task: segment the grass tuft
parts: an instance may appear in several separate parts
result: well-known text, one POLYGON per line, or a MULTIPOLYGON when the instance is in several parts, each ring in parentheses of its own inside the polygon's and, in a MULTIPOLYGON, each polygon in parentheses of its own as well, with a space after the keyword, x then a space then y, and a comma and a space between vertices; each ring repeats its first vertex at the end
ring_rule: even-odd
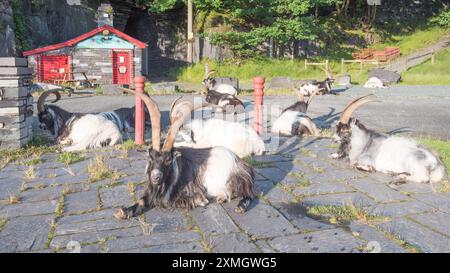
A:
POLYGON ((115 180, 119 179, 122 175, 122 174, 116 171, 110 169, 110 168, 105 162, 105 157, 98 155, 90 162, 87 169, 89 176, 89 182, 93 183, 94 182, 100 181, 109 178, 113 178, 111 179, 115 180))
POLYGON ((71 152, 64 152, 58 156, 57 161, 59 162, 67 165, 72 164, 86 160, 86 156, 71 152))

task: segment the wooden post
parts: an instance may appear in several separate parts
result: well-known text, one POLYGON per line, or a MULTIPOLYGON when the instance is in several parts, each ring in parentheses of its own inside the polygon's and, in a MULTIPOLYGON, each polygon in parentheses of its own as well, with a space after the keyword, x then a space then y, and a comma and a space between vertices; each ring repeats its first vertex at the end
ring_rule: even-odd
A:
POLYGON ((342 57, 341 62, 341 74, 345 73, 344 72, 344 60, 342 57))
POLYGON ((265 78, 263 77, 255 77, 254 79, 253 77, 254 91, 254 128, 257 133, 261 136, 263 133, 263 114, 262 116, 263 101, 264 91, 263 93, 265 78))
POLYGON ((358 61, 360 62, 360 73, 362 73, 363 69, 363 61, 362 60, 358 61))
POLYGON ((431 64, 434 65, 435 63, 435 53, 433 49, 431 52, 431 64))
POLYGON ((305 59, 305 71, 307 68, 307 59, 305 59))
POLYGON ((193 34, 193 30, 192 32, 193 26, 193 13, 192 0, 188 0, 188 20, 187 33, 187 61, 188 63, 192 63, 193 61, 193 38, 194 40, 193 34))
POLYGON ((327 70, 328 72, 329 64, 328 58, 325 62, 325 70, 327 70))
MULTIPOLYGON (((139 145, 143 145, 144 143, 144 123, 145 119, 144 112, 144 106, 143 102, 140 98, 136 96, 135 101, 135 144, 139 145)), ((144 87, 145 77, 140 76, 135 78, 135 88, 136 92, 144 94, 144 87)))

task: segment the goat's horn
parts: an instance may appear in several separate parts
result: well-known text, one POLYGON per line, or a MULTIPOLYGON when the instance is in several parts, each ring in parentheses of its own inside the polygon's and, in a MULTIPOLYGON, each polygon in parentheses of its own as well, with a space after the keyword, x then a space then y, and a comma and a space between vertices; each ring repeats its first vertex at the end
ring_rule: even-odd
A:
POLYGON ((304 124, 310 133, 310 134, 314 136, 318 136, 319 134, 319 133, 316 126, 312 120, 308 118, 309 119, 305 119, 307 120, 306 124, 304 124))
POLYGON ((351 102, 343 111, 341 115, 340 122, 344 124, 346 124, 348 123, 353 112, 359 107, 364 104, 375 100, 375 96, 372 94, 371 94, 356 99, 351 102))
POLYGON ((160 151, 160 143, 161 121, 161 116, 160 111, 155 101, 152 100, 148 95, 141 93, 136 92, 133 90, 125 88, 119 87, 123 90, 133 94, 142 99, 147 108, 149 112, 151 121, 152 139, 152 146, 154 150, 159 151, 160 151))
POLYGON ((171 119, 173 111, 175 107, 178 103, 178 101, 183 97, 181 96, 178 97, 172 102, 169 113, 169 116, 171 119))
POLYGON ((307 109, 308 109, 312 100, 317 94, 317 92, 312 92, 308 99, 308 101, 306 103, 307 109))
POLYGON ((167 134, 165 141, 163 145, 162 151, 170 151, 172 148, 176 138, 176 136, 180 128, 188 116, 190 116, 191 112, 204 107, 214 107, 221 108, 218 106, 207 103, 203 103, 195 107, 191 101, 181 101, 183 102, 176 103, 171 111, 170 115, 171 125, 167 134))
POLYGON ((333 75, 331 73, 329 69, 325 69, 321 67, 319 68, 322 69, 326 74, 328 78, 333 79, 333 75))
POLYGON ((301 102, 304 101, 304 94, 300 91, 299 87, 297 90, 298 100, 299 101, 301 102))
POLYGON ((56 97, 57 98, 50 103, 54 103, 58 101, 61 97, 59 91, 62 91, 62 89, 51 89, 53 90, 49 90, 42 93, 38 99, 37 105, 38 113, 44 112, 45 111, 44 106, 45 101, 48 96, 52 94, 54 94, 56 97))
POLYGON ((205 79, 207 79, 213 74, 217 72, 215 70, 211 70, 206 74, 205 79))

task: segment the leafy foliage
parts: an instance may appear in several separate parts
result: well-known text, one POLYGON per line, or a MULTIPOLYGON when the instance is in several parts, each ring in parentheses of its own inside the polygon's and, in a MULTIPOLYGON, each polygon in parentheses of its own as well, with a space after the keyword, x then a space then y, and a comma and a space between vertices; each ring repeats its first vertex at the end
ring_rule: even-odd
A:
POLYGON ((449 28, 450 26, 450 10, 446 10, 448 11, 443 12, 436 17, 431 20, 431 23, 433 23, 442 27, 446 27, 449 28))
POLYGON ((22 10, 22 1, 20 0, 13 0, 11 4, 12 4, 13 15, 14 29, 15 36, 16 40, 16 45, 19 50, 24 51, 30 49, 30 47, 28 39, 28 35, 29 31, 27 25, 27 18, 23 15, 22 10))

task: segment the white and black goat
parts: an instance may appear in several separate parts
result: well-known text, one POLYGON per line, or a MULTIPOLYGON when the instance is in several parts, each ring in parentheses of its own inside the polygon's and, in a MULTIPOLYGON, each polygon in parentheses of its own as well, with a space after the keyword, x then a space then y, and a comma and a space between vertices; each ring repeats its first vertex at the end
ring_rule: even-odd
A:
POLYGON ((236 97, 237 91, 233 86, 226 84, 222 84, 216 85, 214 80, 210 75, 216 71, 213 70, 208 73, 203 83, 205 85, 206 93, 206 102, 219 106, 218 110, 228 113, 232 113, 236 114, 239 113, 243 113, 245 108, 243 102, 236 97))
POLYGON ((320 134, 315 124, 309 116, 307 116, 306 112, 312 100, 316 93, 312 93, 306 103, 304 99, 304 95, 300 92, 298 92, 299 100, 294 104, 290 106, 283 110, 281 114, 276 120, 273 125, 271 129, 272 133, 278 134, 284 136, 305 135, 311 135, 316 136, 320 134))
POLYGON ((216 81, 211 75, 215 73, 215 70, 212 70, 207 73, 206 74, 204 79, 202 83, 208 89, 206 90, 215 91, 222 94, 228 94, 234 96, 236 96, 238 92, 236 88, 229 84, 221 83, 217 83, 216 81))
POLYGON ((317 80, 308 83, 302 84, 298 89, 297 87, 298 92, 299 92, 305 96, 309 96, 313 94, 314 93, 323 95, 326 94, 333 94, 331 87, 334 82, 334 78, 329 70, 321 68, 325 73, 326 73, 327 77, 325 80, 321 81, 315 81, 317 80))
POLYGON ((428 182, 432 183, 441 181, 447 176, 446 169, 443 163, 435 153, 407 138, 383 134, 366 128, 360 121, 355 118, 351 118, 352 113, 360 106, 375 99, 374 95, 367 95, 354 100, 344 109, 336 129, 335 139, 341 143, 337 153, 332 154, 329 156, 336 159, 348 157, 352 166, 365 171, 378 171, 397 176, 408 181, 425 183, 428 182))
POLYGON ((191 208, 207 205, 212 198, 219 202, 224 202, 236 197, 241 198, 236 208, 236 212, 245 212, 254 197, 253 187, 254 175, 253 168, 231 151, 223 147, 197 149, 186 147, 173 147, 176 136, 185 119, 189 117, 194 108, 193 103, 185 101, 176 104, 170 113, 171 124, 162 148, 160 148, 160 119, 161 115, 157 105, 149 96, 129 90, 143 100, 150 113, 152 128, 152 147, 149 151, 147 166, 145 172, 148 177, 148 183, 143 195, 136 204, 126 208, 121 208, 113 215, 119 219, 125 219, 136 216, 153 207, 176 208, 191 208))
POLYGON ((179 143, 175 143, 176 146, 186 146, 196 148, 201 148, 221 146, 229 149, 242 158, 251 155, 262 155, 265 150, 264 142, 254 129, 250 127, 240 123, 219 119, 211 119, 205 120, 199 119, 195 119, 183 126, 179 133, 184 138, 185 142, 179 143))
POLYGON ((55 105, 49 105, 45 104, 45 100, 49 95, 53 94, 57 97, 52 103, 57 102, 61 97, 58 90, 50 90, 43 93, 39 98, 37 103, 38 117, 40 124, 40 128, 48 130, 57 144, 72 144, 62 149, 65 151, 78 151, 90 148, 97 148, 109 145, 109 147, 122 142, 122 132, 128 132, 133 130, 134 126, 134 108, 121 108, 114 111, 93 114, 77 113, 69 112, 55 105))

